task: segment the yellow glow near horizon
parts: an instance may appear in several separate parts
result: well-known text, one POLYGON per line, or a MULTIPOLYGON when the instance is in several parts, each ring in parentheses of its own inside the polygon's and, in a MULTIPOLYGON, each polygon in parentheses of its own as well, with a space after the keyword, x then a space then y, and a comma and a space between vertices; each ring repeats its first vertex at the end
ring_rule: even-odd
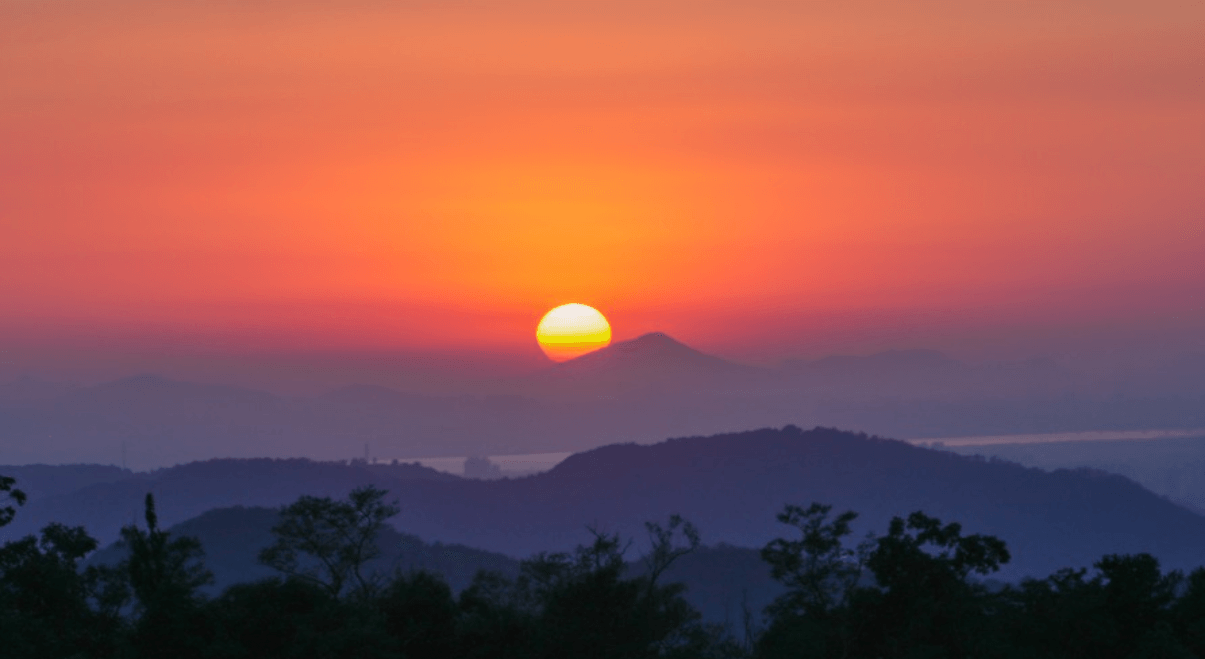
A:
POLYGON ((536 336, 541 348, 552 361, 563 362, 607 346, 611 341, 611 328, 605 317, 597 310, 589 306, 576 303, 571 303, 556 307, 545 314, 537 327, 536 336))

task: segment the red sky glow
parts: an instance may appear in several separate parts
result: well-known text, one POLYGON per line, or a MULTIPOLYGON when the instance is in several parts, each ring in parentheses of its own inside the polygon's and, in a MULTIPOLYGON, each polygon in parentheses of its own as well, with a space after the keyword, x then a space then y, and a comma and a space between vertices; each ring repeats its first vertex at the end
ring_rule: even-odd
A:
POLYGON ((692 345, 755 361, 892 347, 934 347, 981 354, 1039 352, 1041 337, 1099 332, 1123 342, 1173 339, 1186 349, 1205 349, 1205 39, 1205 5, 1198 1, 1040 3, 1009 1, 713 2, 709 0, 293 3, 6 0, 0 8, 0 338, 15 352, 87 351, 110 340, 168 353, 180 345, 230 351, 464 351, 535 356, 534 326, 545 310, 565 302, 585 302, 607 313, 618 340, 661 329, 692 345))

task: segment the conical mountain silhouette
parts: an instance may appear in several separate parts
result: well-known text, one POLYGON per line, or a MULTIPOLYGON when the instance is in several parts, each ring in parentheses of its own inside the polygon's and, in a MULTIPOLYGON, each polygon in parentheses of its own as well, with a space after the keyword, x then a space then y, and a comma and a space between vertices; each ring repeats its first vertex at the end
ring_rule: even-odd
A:
POLYGON ((625 369, 649 370, 682 369, 734 372, 753 370, 749 367, 736 364, 694 349, 661 332, 652 332, 633 339, 614 343, 606 347, 560 364, 553 368, 565 372, 580 372, 625 369))
POLYGON ((534 382, 540 387, 552 387, 549 393, 601 395, 656 389, 675 392, 697 391, 701 388, 742 384, 764 377, 763 369, 735 363, 702 352, 682 343, 662 332, 653 332, 625 341, 616 342, 607 347, 550 367, 535 375, 534 382))

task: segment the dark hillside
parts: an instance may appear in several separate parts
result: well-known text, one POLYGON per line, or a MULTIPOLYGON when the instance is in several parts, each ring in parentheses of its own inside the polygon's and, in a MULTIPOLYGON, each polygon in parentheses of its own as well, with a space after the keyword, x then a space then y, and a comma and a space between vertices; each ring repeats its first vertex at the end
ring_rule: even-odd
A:
POLYGON ((584 523, 597 523, 635 535, 640 522, 679 512, 700 525, 706 542, 724 541, 743 546, 759 546, 782 532, 773 519, 784 503, 827 502, 860 512, 859 532, 884 530, 890 517, 918 510, 964 525, 968 532, 998 534, 1011 546, 1017 570, 1042 575, 1064 566, 1087 565, 1104 553, 1150 551, 1171 566, 1188 567, 1204 562, 1198 548, 1205 545, 1205 519, 1161 498, 1122 477, 1087 470, 1048 472, 924 449, 901 442, 826 429, 805 432, 790 428, 667 441, 653 446, 616 445, 574 455, 549 473, 511 482, 458 484, 458 492, 431 492, 426 507, 403 511, 400 524, 424 536, 475 544, 519 555, 547 546, 562 547, 584 523))
POLYGON ((428 540, 462 544, 521 558, 541 550, 566 550, 581 542, 586 525, 643 539, 643 522, 680 513, 700 527, 704 543, 756 548, 785 532, 774 519, 785 503, 825 502, 862 513, 856 531, 884 531, 891 516, 921 510, 945 520, 961 522, 968 533, 989 533, 1006 540, 1013 552, 1013 566, 1003 577, 1020 573, 1046 575, 1062 567, 1088 565, 1105 553, 1151 552, 1169 567, 1194 567, 1205 562, 1205 519, 1121 477, 1090 470, 1049 472, 917 447, 901 442, 823 428, 805 431, 790 427, 687 439, 676 439, 649 446, 615 445, 576 454, 548 473, 515 480, 475 481, 435 475, 425 478, 360 466, 292 460, 209 461, 157 472, 153 481, 93 485, 74 494, 41 500, 20 511, 12 533, 27 532, 49 521, 82 524, 107 543, 115 539, 117 527, 136 518, 147 488, 155 491, 164 525, 178 523, 212 508, 239 505, 280 506, 303 494, 342 496, 355 486, 373 482, 398 498, 403 512, 395 519, 398 528, 428 540))

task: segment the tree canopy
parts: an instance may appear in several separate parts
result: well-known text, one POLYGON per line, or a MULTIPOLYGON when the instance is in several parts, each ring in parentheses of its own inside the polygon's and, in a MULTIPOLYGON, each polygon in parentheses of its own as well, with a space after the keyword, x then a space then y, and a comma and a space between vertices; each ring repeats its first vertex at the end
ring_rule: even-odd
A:
POLYGON ((635 540, 590 528, 586 543, 569 552, 541 552, 521 562, 517 576, 483 571, 457 594, 439 574, 387 571, 377 564, 379 530, 398 509, 383 490, 362 487, 341 500, 305 496, 283 509, 264 559, 282 567, 281 576, 232 586, 208 598, 202 591, 211 578, 198 540, 159 528, 153 495, 145 498, 144 527, 129 525, 121 531, 126 558, 113 566, 87 563, 98 543, 82 528, 50 524, 42 532, 0 545, 0 649, 5 657, 219 658, 496 659, 730 659, 926 657, 952 658, 1123 659, 1205 656, 1205 567, 1186 574, 1167 572, 1148 554, 1108 554, 1089 567, 1062 569, 1047 577, 1009 584, 986 581, 1011 558, 1005 542, 917 511, 891 520, 883 534, 854 538, 855 512, 834 513, 830 504, 786 505, 777 518, 791 531, 762 548, 766 568, 785 590, 764 612, 764 624, 736 633, 731 626, 705 623, 672 576, 672 566, 701 547, 700 531, 680 516, 648 523, 638 556, 635 540))
POLYGON ((385 503, 388 492, 372 486, 355 488, 344 502, 327 497, 304 496, 281 510, 280 522, 272 528, 276 541, 259 554, 260 561, 290 577, 306 581, 324 589, 333 597, 339 597, 349 585, 355 594, 364 595, 373 592, 378 585, 378 576, 366 570, 366 564, 382 554, 375 541, 383 525, 400 511, 395 502, 385 503))

